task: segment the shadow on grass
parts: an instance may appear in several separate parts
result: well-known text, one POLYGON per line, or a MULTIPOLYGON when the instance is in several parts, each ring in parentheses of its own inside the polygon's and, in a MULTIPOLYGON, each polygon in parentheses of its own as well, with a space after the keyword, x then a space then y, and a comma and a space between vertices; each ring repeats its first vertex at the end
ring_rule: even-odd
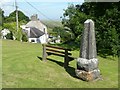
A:
POLYGON ((41 60, 42 62, 42 57, 37 56, 37 58, 41 60))
MULTIPOLYGON (((73 77, 78 79, 78 78, 75 73, 75 68, 74 68, 70 66, 66 67, 64 67, 64 68, 69 75, 73 77)), ((61 66, 62 68, 64 65, 64 63, 59 61, 54 60, 49 58, 46 59, 50 61, 51 61, 61 66)), ((42 58, 38 56, 36 57, 39 58, 42 62, 42 58)))

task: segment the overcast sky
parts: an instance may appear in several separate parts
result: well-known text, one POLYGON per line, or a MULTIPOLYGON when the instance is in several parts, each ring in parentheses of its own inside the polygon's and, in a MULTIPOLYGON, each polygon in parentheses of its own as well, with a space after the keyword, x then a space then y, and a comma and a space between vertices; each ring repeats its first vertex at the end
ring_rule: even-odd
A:
MULTIPOLYGON (((34 14, 38 14, 39 18, 39 19, 43 20, 44 19, 48 20, 49 19, 56 20, 60 20, 60 18, 63 14, 64 11, 62 10, 65 9, 68 7, 68 4, 80 4, 84 2, 84 0, 17 0, 18 9, 25 13, 25 15, 29 16, 29 17, 34 14), (33 6, 38 9, 40 11, 38 11, 32 7, 33 6), (32 6, 31 6, 26 2, 29 2, 32 6)), ((4 15, 7 16, 12 12, 15 10, 15 0, 3 0, 1 1, 0 2, 0 6, 4 11, 4 15)))

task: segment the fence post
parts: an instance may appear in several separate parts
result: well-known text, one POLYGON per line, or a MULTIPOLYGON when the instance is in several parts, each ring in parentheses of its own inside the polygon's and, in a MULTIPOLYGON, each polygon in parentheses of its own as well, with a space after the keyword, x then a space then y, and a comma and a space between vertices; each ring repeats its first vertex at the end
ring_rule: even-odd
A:
POLYGON ((64 63, 64 67, 68 67, 69 63, 68 51, 69 50, 65 49, 65 54, 64 63))
POLYGON ((43 52, 42 59, 43 61, 47 61, 47 58, 46 60, 47 56, 46 49, 46 45, 44 44, 42 44, 43 48, 43 52))

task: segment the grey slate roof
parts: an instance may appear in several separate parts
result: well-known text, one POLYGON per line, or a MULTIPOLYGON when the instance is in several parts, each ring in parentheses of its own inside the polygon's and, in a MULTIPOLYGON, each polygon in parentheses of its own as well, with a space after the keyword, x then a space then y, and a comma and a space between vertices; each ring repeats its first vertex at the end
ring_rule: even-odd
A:
POLYGON ((45 33, 34 27, 30 27, 30 33, 29 38, 38 38, 43 35, 45 34, 45 33))
POLYGON ((37 28, 42 31, 45 30, 43 29, 47 27, 38 20, 35 21, 30 21, 25 25, 28 27, 33 27, 37 28))

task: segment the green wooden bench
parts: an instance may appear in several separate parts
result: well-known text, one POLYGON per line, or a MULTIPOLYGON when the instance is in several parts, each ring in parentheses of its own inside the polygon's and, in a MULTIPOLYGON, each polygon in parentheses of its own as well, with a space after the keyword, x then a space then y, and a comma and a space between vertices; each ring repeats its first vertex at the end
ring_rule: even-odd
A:
POLYGON ((56 46, 47 45, 43 44, 42 47, 43 45, 43 53, 42 60, 45 61, 47 60, 47 56, 52 55, 54 55, 64 57, 64 67, 67 67, 68 66, 70 61, 74 60, 75 58, 70 55, 72 55, 70 51, 72 50, 70 49, 68 49, 56 46))

